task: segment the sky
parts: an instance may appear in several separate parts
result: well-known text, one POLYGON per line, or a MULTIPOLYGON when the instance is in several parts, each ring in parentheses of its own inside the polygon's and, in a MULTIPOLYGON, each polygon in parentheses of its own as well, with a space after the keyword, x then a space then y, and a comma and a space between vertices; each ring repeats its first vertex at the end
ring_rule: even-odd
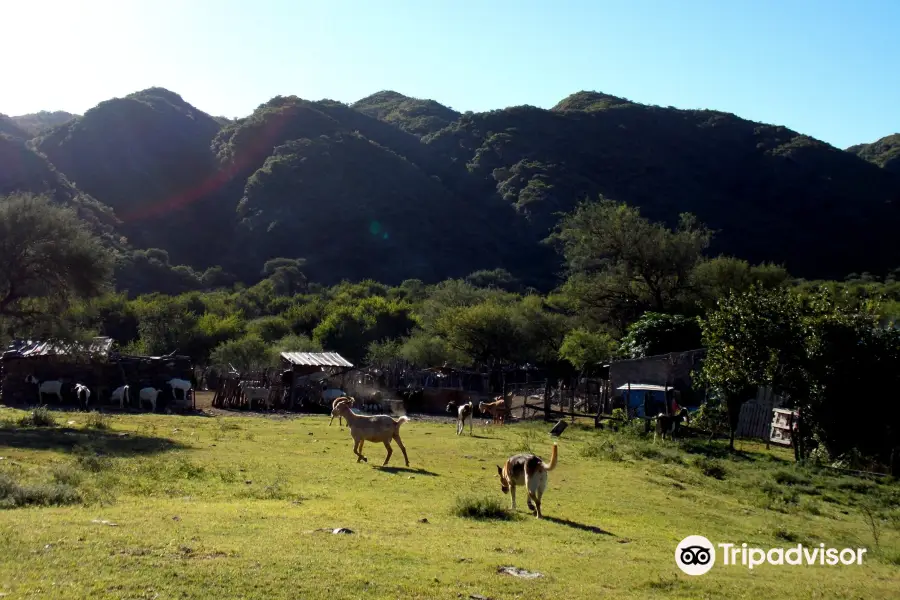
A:
POLYGON ((548 108, 575 91, 596 90, 646 104, 721 110, 756 121, 784 125, 842 148, 900 131, 900 0, 668 0, 514 0, 0 0, 3 25, 0 46, 0 113, 15 115, 45 110, 64 110, 80 114, 104 100, 155 86, 167 88, 210 115, 241 117, 277 94, 352 102, 386 88, 414 97, 431 98, 460 111, 481 111, 526 104, 548 108))

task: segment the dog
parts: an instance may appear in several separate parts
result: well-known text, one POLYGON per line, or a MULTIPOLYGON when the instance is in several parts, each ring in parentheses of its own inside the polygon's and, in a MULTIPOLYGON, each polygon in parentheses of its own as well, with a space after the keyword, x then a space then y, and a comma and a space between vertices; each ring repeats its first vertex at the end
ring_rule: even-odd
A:
POLYGON ((457 435, 459 435, 463 432, 466 419, 468 419, 470 424, 470 435, 474 434, 472 428, 473 418, 472 418, 474 406, 471 400, 469 402, 458 406, 455 402, 448 403, 446 411, 451 414, 456 413, 457 415, 457 435))
POLYGON ((671 438, 669 439, 674 440, 678 432, 681 422, 690 422, 690 417, 687 408, 682 408, 676 415, 667 415, 661 412, 656 418, 656 427, 654 435, 654 444, 657 440, 657 436, 661 436, 664 441, 667 434, 671 438))
POLYGON ((545 463, 540 457, 532 454, 520 454, 512 456, 508 459, 503 467, 497 466, 501 487, 503 494, 510 493, 512 502, 512 509, 516 511, 516 486, 525 486, 528 494, 528 508, 537 518, 542 519, 541 500, 548 483, 548 473, 556 468, 558 457, 558 444, 554 442, 549 464, 545 463))

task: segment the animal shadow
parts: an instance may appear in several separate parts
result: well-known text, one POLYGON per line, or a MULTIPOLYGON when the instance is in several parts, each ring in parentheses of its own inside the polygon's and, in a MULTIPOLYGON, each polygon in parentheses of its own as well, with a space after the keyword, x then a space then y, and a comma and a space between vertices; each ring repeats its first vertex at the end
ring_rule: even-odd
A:
POLYGON ((604 535, 613 536, 616 535, 612 533, 595 526, 588 525, 576 522, 566 519, 543 515, 541 519, 576 529, 599 535, 604 535))
POLYGON ((415 469, 407 467, 383 466, 378 466, 376 465, 372 467, 380 471, 392 474, 400 474, 405 473, 429 476, 439 476, 439 474, 434 472, 419 468, 420 469, 415 469))

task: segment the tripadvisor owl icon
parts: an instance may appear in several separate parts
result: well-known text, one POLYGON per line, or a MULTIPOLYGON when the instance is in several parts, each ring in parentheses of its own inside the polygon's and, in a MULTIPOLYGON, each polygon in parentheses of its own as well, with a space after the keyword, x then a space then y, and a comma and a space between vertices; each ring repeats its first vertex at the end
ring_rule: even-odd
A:
POLYGON ((678 567, 685 573, 692 576, 701 575, 705 574, 712 568, 715 563, 715 550, 714 546, 707 538, 697 535, 690 535, 682 540, 675 549, 675 561, 678 567))

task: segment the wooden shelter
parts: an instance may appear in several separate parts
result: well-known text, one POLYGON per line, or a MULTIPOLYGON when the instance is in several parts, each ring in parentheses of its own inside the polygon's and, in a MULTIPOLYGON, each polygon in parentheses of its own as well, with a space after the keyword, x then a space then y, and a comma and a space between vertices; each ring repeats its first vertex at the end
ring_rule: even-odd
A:
POLYGON ((332 352, 281 352, 282 365, 291 376, 285 378, 286 383, 290 390, 290 406, 294 407, 299 393, 303 394, 307 400, 314 400, 316 390, 322 392, 322 383, 326 380, 341 376, 354 368, 352 364, 339 354, 332 352))

